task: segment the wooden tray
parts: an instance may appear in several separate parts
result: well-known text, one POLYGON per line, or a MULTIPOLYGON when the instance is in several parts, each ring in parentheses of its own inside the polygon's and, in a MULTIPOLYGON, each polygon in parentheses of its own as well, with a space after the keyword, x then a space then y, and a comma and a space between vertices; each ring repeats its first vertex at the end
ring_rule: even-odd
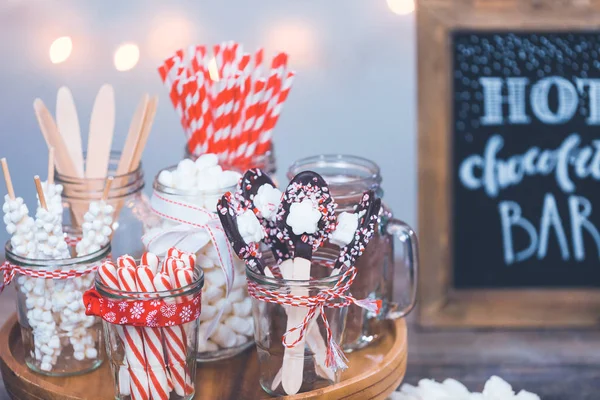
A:
MULTIPOLYGON (((0 332, 0 368, 6 389, 12 399, 25 400, 34 399, 53 400, 114 399, 114 394, 110 367, 106 362, 96 371, 80 376, 65 378, 50 378, 33 373, 24 363, 24 352, 16 314, 5 323, 0 332)), ((349 369, 344 372, 341 383, 325 388, 284 398, 289 399, 344 399, 361 400, 372 399, 383 400, 400 385, 406 370, 407 346, 407 333, 404 319, 388 323, 389 334, 378 342, 362 350, 349 354, 349 369)), ((198 365, 196 377, 196 399, 207 400, 254 400, 271 398, 260 387, 258 381, 258 365, 256 352, 253 347, 240 355, 228 360, 198 365)))

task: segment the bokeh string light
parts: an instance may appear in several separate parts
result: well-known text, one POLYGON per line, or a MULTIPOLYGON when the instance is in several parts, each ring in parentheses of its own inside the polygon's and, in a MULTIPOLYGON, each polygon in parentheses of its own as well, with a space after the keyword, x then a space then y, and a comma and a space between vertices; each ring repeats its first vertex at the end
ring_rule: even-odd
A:
POLYGON ((393 13, 400 15, 407 15, 415 11, 415 0, 386 0, 388 6, 393 13))
POLYGON ((130 43, 125 43, 120 46, 115 52, 114 57, 114 64, 117 71, 127 71, 133 69, 137 64, 139 60, 140 54, 139 48, 136 44, 130 43))
POLYGON ((49 55, 50 59, 53 64, 58 64, 66 61, 70 57, 73 47, 71 38, 68 36, 64 36, 58 38, 54 40, 50 46, 49 51, 49 55))

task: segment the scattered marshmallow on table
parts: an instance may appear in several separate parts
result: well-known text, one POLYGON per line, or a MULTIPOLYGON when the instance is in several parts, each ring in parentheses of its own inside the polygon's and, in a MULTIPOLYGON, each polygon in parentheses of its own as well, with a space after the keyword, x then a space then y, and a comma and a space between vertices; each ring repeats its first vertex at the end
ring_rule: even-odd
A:
POLYGON ((453 379, 447 379, 441 383, 428 379, 423 379, 419 381, 418 386, 413 386, 409 384, 403 384, 398 392, 394 392, 387 400, 444 400, 448 399, 469 400, 541 400, 538 395, 522 390, 518 393, 514 392, 510 384, 496 376, 492 376, 486 383, 482 393, 471 392, 461 383, 453 379))
MULTIPOLYGON (((253 322, 251 314, 251 302, 248 296, 245 274, 245 264, 240 260, 234 258, 235 275, 234 284, 228 298, 225 298, 226 282, 224 274, 220 267, 219 256, 210 241, 197 252, 197 263, 204 271, 205 280, 202 297, 202 311, 200 317, 199 340, 199 353, 210 352, 244 345, 250 341, 253 335, 253 322), (222 312, 216 328, 209 338, 205 338, 208 330, 218 316, 222 312), (239 322, 240 328, 230 326, 235 322, 239 322)), ((204 154, 195 161, 188 159, 181 160, 175 169, 161 171, 157 179, 159 184, 171 189, 176 189, 184 192, 185 201, 216 213, 216 203, 224 193, 237 185, 241 177, 238 172, 225 170, 219 165, 217 156, 213 154, 204 154)), ((251 211, 246 226, 245 234, 253 237, 264 234, 260 224, 251 211)), ((152 237, 156 233, 177 226, 170 221, 164 220, 161 225, 146 232, 147 237, 152 237)))

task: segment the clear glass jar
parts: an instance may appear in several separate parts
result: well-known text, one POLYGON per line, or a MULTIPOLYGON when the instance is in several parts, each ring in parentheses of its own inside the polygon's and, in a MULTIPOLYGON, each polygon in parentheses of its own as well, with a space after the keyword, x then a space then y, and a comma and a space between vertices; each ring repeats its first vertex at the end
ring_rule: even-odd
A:
MULTIPOLYGON (((220 360, 232 357, 244 351, 253 345, 253 331, 250 301, 247 291, 247 285, 244 272, 245 268, 245 263, 234 255, 233 259, 235 272, 233 286, 228 298, 225 298, 225 284, 224 274, 219 265, 219 259, 212 242, 209 242, 197 251, 197 264, 205 271, 205 283, 203 291, 202 305, 204 311, 200 318, 198 362, 204 362, 220 360), (207 338, 205 334, 220 310, 223 310, 217 329, 207 338), (244 319, 243 324, 238 318, 244 319)), ((157 176, 153 184, 154 191, 158 194, 176 201, 196 205, 216 214, 216 204, 224 193, 237 191, 236 185, 215 191, 201 190, 186 190, 171 188, 160 183, 157 176)), ((167 219, 159 218, 149 225, 146 234, 151 237, 155 236, 158 232, 175 228, 182 225, 167 219)), ((167 171, 174 171, 177 167, 173 166, 163 169, 167 171)), ((152 244, 147 250, 153 252, 152 244)))
MULTIPOLYGON (((115 175, 120 158, 120 152, 112 152, 108 168, 108 175, 114 177, 107 200, 115 209, 112 241, 114 254, 129 254, 138 259, 144 250, 141 240, 146 225, 151 223, 156 218, 151 212, 147 196, 143 193, 144 183, 144 173, 141 165, 134 171, 121 175, 115 175)), ((101 199, 106 182, 105 178, 95 179, 70 177, 56 173, 55 181, 63 186, 62 196, 64 208, 64 223, 72 226, 74 230, 79 230, 85 214, 91 201, 97 201, 101 199)))
MULTIPOLYGON (((292 312, 298 311, 299 323, 306 316, 307 308, 281 305, 252 298, 252 310, 260 373, 259 382, 264 391, 273 396, 281 396, 314 390, 340 382, 341 370, 335 371, 325 366, 327 337, 324 323, 320 315, 316 314, 305 334, 305 341, 288 350, 287 361, 291 372, 286 378, 283 366, 286 349, 282 343, 282 337, 289 327, 288 319, 292 312), (291 383, 285 384, 284 380, 291 383)), ((259 274, 247 267, 246 272, 248 280, 264 290, 280 293, 284 295, 289 293, 299 296, 315 296, 322 291, 332 289, 339 280, 340 275, 331 275, 331 267, 337 259, 338 252, 327 249, 319 249, 313 255, 310 274, 312 279, 307 281, 272 278, 259 274)), ((340 343, 344 330, 348 307, 335 308, 326 306, 325 311, 334 342, 340 343)), ((272 255, 264 253, 264 265, 272 269, 277 264, 272 255)))
MULTIPOLYGON (((374 236, 357 262, 356 266, 358 271, 357 278, 352 288, 352 294, 357 298, 369 298, 382 300, 382 308, 377 315, 357 307, 351 307, 348 311, 348 316, 344 338, 344 351, 351 351, 362 348, 376 340, 385 332, 382 320, 400 318, 406 316, 414 306, 416 298, 416 288, 418 265, 418 250, 416 234, 408 225, 401 221, 393 218, 391 210, 384 205, 380 214, 380 224, 374 236), (393 301, 395 278, 397 283, 402 283, 407 289, 401 304, 393 301), (398 268, 395 264, 394 238, 398 239, 401 246, 400 259, 396 258, 401 264, 398 268), (398 274, 401 266, 405 275, 398 274)), ((338 204, 337 213, 353 211, 353 207, 358 204, 364 191, 373 190, 382 198, 383 192, 381 185, 382 179, 379 166, 374 162, 360 157, 345 155, 319 155, 298 160, 289 167, 288 174, 290 179, 301 171, 309 170, 319 173, 328 183, 332 196, 338 204)), ((336 245, 327 243, 326 247, 339 249, 336 245)))
MULTIPOLYGON (((14 278, 17 291, 17 305, 18 317, 25 354, 26 365, 35 372, 50 376, 69 376, 81 374, 94 370, 100 366, 104 358, 100 319, 86 315, 82 297, 84 292, 93 285, 94 273, 90 272, 80 277, 65 279, 59 279, 32 277, 17 273, 14 278)), ((5 247, 6 260, 14 265, 35 271, 56 271, 83 270, 99 265, 110 257, 111 247, 107 245, 96 252, 85 256, 59 260, 31 259, 15 254, 9 241, 5 247)))
MULTIPOLYGON (((114 380, 115 399, 122 400, 141 398, 132 395, 137 386, 145 387, 147 394, 152 390, 148 386, 147 369, 152 369, 155 374, 156 381, 169 396, 169 400, 191 400, 195 394, 197 341, 199 324, 199 318, 182 324, 152 328, 113 324, 102 319, 107 355, 114 380), (158 352, 162 351, 161 364, 167 367, 158 367, 148 361, 148 354, 142 355, 145 359, 144 366, 128 359, 128 355, 144 353, 148 345, 145 341, 150 337, 158 338, 158 342, 152 347, 158 352), (177 347, 172 343, 183 343, 183 362, 174 361, 175 357, 169 357, 170 350, 177 347), (159 375, 162 370, 162 380, 159 375), (136 376, 143 377, 136 380, 136 376)), ((101 297, 120 305, 124 302, 137 302, 143 307, 144 302, 160 301, 167 305, 192 300, 202 289, 204 282, 204 275, 200 268, 195 267, 193 281, 190 285, 166 291, 156 292, 128 292, 112 289, 102 283, 98 275, 95 282, 95 288, 101 297)))

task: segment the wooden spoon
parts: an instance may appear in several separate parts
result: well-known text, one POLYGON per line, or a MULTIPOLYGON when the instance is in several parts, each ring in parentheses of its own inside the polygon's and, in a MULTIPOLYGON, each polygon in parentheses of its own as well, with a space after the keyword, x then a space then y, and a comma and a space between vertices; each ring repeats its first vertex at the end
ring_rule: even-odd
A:
POLYGON ((57 95, 56 116, 56 120, 59 132, 67 148, 68 154, 72 161, 76 172, 76 177, 84 177, 84 163, 82 149, 82 143, 80 129, 77 112, 73 98, 69 88, 62 86, 58 91, 57 95))
POLYGON ((55 160, 58 171, 62 174, 67 176, 76 177, 77 171, 72 159, 69 154, 68 148, 59 132, 55 122, 51 114, 44 104, 42 100, 38 98, 33 103, 37 120, 43 135, 49 148, 54 147, 55 151, 55 160))
POLYGON ((126 140, 116 172, 117 176, 125 174, 132 170, 132 164, 144 125, 144 121, 147 109, 149 98, 148 94, 144 94, 132 118, 126 140))
POLYGON ((114 91, 111 85, 105 84, 100 89, 96 98, 90 121, 90 129, 88 138, 87 157, 85 168, 85 178, 105 178, 107 175, 115 123, 115 108, 114 91))

